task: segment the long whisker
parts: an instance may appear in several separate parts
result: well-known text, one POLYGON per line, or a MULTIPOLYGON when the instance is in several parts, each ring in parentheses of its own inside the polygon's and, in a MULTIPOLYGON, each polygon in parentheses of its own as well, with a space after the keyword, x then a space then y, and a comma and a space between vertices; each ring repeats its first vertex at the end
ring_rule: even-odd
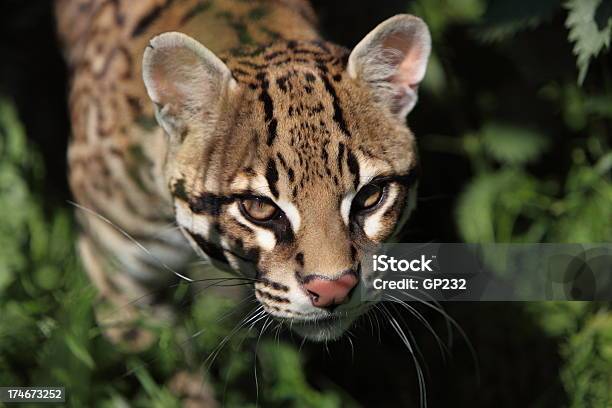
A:
POLYGON ((426 301, 406 291, 401 291, 402 294, 424 305, 441 314, 444 318, 447 325, 447 330, 449 334, 449 343, 452 342, 452 328, 454 327, 459 333, 466 343, 472 357, 476 372, 477 379, 480 379, 480 369, 476 352, 471 342, 462 327, 442 308, 441 304, 433 299, 433 297, 425 292, 419 290, 419 292, 429 298, 432 301, 426 301))
POLYGON ((275 331, 275 339, 277 343, 277 345, 280 345, 280 335, 281 331, 283 328, 283 322, 281 321, 280 320, 274 329, 275 331))
MULTIPOLYGON (((221 278, 217 278, 201 279, 191 283, 196 283, 212 281, 214 282, 200 287, 199 287, 194 290, 193 295, 195 297, 199 295, 204 291, 213 287, 235 287, 251 285, 257 281, 250 278, 230 277, 225 277, 221 278), (232 283, 237 280, 237 283, 232 283)), ((189 298, 181 303, 181 307, 185 305, 189 302, 189 298)))
POLYGON ((371 336, 374 336, 374 326, 372 317, 373 311, 373 309, 369 309, 364 315, 364 318, 367 318, 370 326, 370 332, 371 336))
POLYGON ((301 351, 306 341, 306 338, 304 337, 301 342, 298 350, 298 353, 301 353, 301 351))
MULTIPOLYGON (((429 375, 428 365, 427 367, 426 360, 422 352, 410 327, 404 319, 402 314, 397 312, 395 304, 391 304, 392 307, 397 316, 401 320, 397 324, 402 323, 403 327, 402 331, 407 332, 407 335, 411 341, 413 348, 421 361, 425 362, 425 370, 429 375)), ((391 317, 392 314, 386 306, 383 306, 391 317)))
MULTIPOLYGON (((220 277, 216 278, 208 278, 193 280, 186 284, 194 284, 196 283, 213 281, 214 283, 198 289, 196 295, 203 291, 212 287, 225 287, 242 286, 251 284, 257 280, 251 278, 233 277, 220 277), (243 281, 239 283, 225 284, 228 281, 236 281, 243 281)), ((117 305, 113 312, 116 312, 125 307, 137 304, 139 302, 144 299, 155 295, 168 289, 177 287, 186 283, 182 281, 180 282, 149 291, 149 292, 142 295, 121 305, 117 305)), ((182 306, 187 303, 184 302, 180 305, 182 306)))
POLYGON ((406 291, 400 291, 403 295, 407 296, 411 299, 428 307, 439 313, 444 317, 447 328, 447 332, 449 347, 452 346, 452 325, 461 332, 463 331, 458 324, 446 312, 440 302, 436 300, 433 296, 426 292, 420 289, 416 290, 427 299, 423 299, 416 296, 406 291))
MULTIPOLYGON (((234 306, 230 312, 224 314, 213 322, 214 323, 218 323, 235 313, 238 309, 240 305, 241 305, 248 300, 252 298, 254 298, 254 294, 250 294, 252 295, 246 297, 234 306)), ((206 331, 206 328, 204 328, 191 335, 188 340, 192 340, 197 337, 199 336, 206 331)), ((253 313, 253 310, 247 314, 247 316, 251 313, 253 313)))
POLYGON ((353 342, 351 338, 352 334, 348 329, 346 338, 348 341, 350 345, 351 349, 351 361, 354 365, 354 359, 355 353, 354 346, 353 342))
POLYGON ((173 231, 180 231, 181 227, 177 225, 176 221, 167 224, 166 226, 160 227, 160 231, 154 234, 152 238, 162 238, 165 233, 173 231))
POLYGON ((381 341, 381 327, 377 312, 378 311, 380 311, 380 308, 378 304, 375 304, 373 309, 373 316, 377 327, 378 337, 378 342, 380 345, 381 341))
POLYGON ((178 277, 188 282, 192 282, 192 279, 185 276, 176 271, 166 264, 161 260, 123 229, 118 226, 111 221, 107 218, 97 212, 93 210, 83 206, 75 202, 68 200, 68 203, 85 212, 96 217, 114 228, 118 231, 145 253, 161 265, 168 271, 172 273, 178 277))
POLYGON ((257 354, 260 340, 267 327, 274 321, 268 316, 261 329, 258 337, 256 343, 254 357, 254 375, 256 390, 256 401, 255 406, 258 407, 259 393, 259 387, 257 371, 257 354))
MULTIPOLYGON (((227 313, 216 319, 213 323, 217 323, 223 320, 231 315, 237 311, 240 305, 251 298, 254 298, 254 294, 246 297, 239 302, 233 307, 231 311, 227 313)), ((132 368, 126 371, 121 377, 126 377, 133 374, 136 371, 160 359, 162 357, 154 357, 149 360, 143 364, 132 368)), ((205 330, 204 328, 190 336, 184 341, 179 344, 179 346, 184 346, 188 342, 202 334, 205 330)))
POLYGON ((205 360, 203 364, 207 371, 211 368, 214 361, 226 343, 252 319, 255 317, 267 313, 263 309, 263 305, 258 306, 252 312, 248 313, 238 324, 236 324, 229 334, 223 338, 221 342, 216 347, 213 351, 205 360))
POLYGON ((441 354, 444 359, 446 358, 446 354, 450 355, 450 351, 446 345, 442 341, 439 336, 430 324, 421 313, 412 306, 392 295, 388 295, 390 300, 395 304, 399 305, 406 310, 411 314, 417 318, 428 330, 434 337, 437 343, 440 350, 441 354))
MULTIPOLYGON (((223 394, 223 401, 222 406, 225 406, 225 397, 226 397, 229 378, 230 373, 234 360, 234 356, 232 356, 232 358, 229 364, 228 370, 227 371, 223 394)), ((237 347, 238 350, 242 349, 242 346, 244 342, 248 336, 251 330, 251 328, 250 327, 244 335, 243 335, 238 344, 237 347)), ((254 293, 253 295, 254 301, 256 301, 254 293)))
POLYGON ((383 303, 381 310, 387 317, 392 327, 404 344, 409 351, 411 355, 416 368, 417 376, 419 387, 420 407, 427 407, 427 399, 425 378, 424 378, 422 369, 419 362, 414 350, 410 342, 406 336, 403 330, 395 318, 388 312, 383 303))

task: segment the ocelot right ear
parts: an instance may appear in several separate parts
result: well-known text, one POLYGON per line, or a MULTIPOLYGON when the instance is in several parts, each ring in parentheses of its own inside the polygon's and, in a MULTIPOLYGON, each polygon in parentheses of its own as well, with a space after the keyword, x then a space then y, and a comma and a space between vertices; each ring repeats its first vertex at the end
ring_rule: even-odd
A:
POLYGON ((431 37, 427 26, 420 18, 410 15, 405 14, 392 17, 380 24, 358 43, 351 53, 348 61, 347 70, 352 78, 365 82, 373 92, 373 96, 383 104, 399 120, 404 121, 406 116, 413 108, 417 101, 417 93, 419 84, 424 78, 431 49, 431 37))
POLYGON ((229 69, 218 57, 196 40, 186 35, 176 32, 167 32, 154 37, 145 50, 143 60, 143 78, 148 95, 155 104, 157 121, 172 138, 181 138, 189 123, 205 127, 213 127, 220 107, 229 92, 238 86, 229 69))

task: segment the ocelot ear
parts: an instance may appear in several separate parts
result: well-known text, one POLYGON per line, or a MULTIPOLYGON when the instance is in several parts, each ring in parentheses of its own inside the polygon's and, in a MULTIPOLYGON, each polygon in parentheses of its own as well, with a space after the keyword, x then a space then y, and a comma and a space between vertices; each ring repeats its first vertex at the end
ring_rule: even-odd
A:
POLYGON ((217 116, 221 105, 228 92, 237 86, 228 67, 216 56, 199 42, 188 36, 177 32, 169 32, 158 35, 151 40, 144 53, 143 62, 143 78, 149 98, 156 104, 156 117, 158 122, 171 137, 181 136, 191 120, 204 126, 211 125, 217 116))
POLYGON ((431 48, 431 38, 427 25, 420 19, 411 15, 397 15, 380 24, 363 39, 359 42, 350 55, 347 67, 347 71, 352 78, 366 82, 372 89, 374 96, 389 108, 391 112, 401 120, 405 120, 405 116, 412 110, 416 103, 418 86, 424 77, 431 48))

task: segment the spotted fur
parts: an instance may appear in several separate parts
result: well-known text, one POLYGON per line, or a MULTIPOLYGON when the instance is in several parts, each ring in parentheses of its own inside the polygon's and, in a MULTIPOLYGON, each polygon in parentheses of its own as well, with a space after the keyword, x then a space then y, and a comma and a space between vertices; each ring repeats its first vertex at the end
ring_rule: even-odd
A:
POLYGON ((414 137, 405 124, 405 116, 416 103, 416 87, 422 78, 429 51, 429 36, 426 26, 414 16, 397 16, 378 27, 352 51, 323 40, 316 29, 316 19, 307 1, 293 0, 246 1, 242 0, 150 0, 133 3, 126 0, 59 0, 57 8, 60 30, 73 76, 70 99, 74 135, 69 150, 71 186, 78 202, 120 227, 123 233, 98 217, 82 217, 85 265, 103 296, 138 291, 165 283, 170 276, 145 253, 127 242, 128 235, 138 240, 165 264, 179 271, 191 258, 191 247, 215 264, 256 279, 255 295, 266 311, 278 318, 293 320, 299 332, 312 339, 337 337, 365 307, 352 301, 332 311, 314 307, 303 289, 304 281, 315 274, 332 280, 348 271, 358 274, 361 254, 367 249, 390 237, 415 191, 417 160, 414 137), (273 223, 261 226, 244 216, 239 202, 246 197, 265 197, 280 209, 280 218, 273 223), (384 183, 383 200, 373 212, 356 212, 351 202, 362 187, 372 182, 384 183), (314 327, 312 320, 335 319, 326 329, 314 327), (162 233, 174 221, 181 229, 162 233))

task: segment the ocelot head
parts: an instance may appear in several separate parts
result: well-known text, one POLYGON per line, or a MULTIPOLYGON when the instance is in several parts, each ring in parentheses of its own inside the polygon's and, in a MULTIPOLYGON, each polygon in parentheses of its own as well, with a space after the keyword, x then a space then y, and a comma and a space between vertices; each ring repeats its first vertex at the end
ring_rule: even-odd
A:
POLYGON ((417 102, 417 88, 424 76, 432 42, 426 24, 412 15, 398 15, 380 24, 351 51, 324 41, 284 40, 256 48, 242 49, 217 56, 197 41, 181 33, 164 33, 152 39, 144 54, 143 75, 148 94, 156 107, 156 118, 169 137, 165 168, 178 224, 198 253, 245 276, 255 278, 254 293, 267 313, 290 324, 300 335, 313 340, 333 339, 341 335, 369 306, 355 297, 362 273, 360 261, 364 251, 388 239, 400 226, 415 203, 417 156, 414 137, 406 125, 406 116, 417 102))

